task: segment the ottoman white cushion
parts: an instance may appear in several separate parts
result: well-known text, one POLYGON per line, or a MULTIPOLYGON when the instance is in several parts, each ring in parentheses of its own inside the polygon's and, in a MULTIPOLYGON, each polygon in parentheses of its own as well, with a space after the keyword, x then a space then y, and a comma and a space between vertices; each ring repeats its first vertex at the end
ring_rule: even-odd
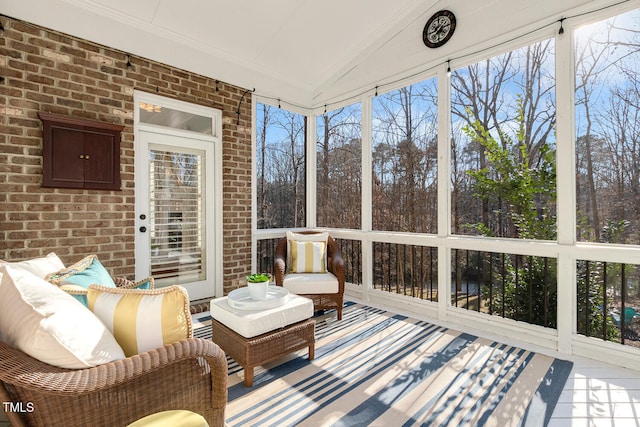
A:
POLYGON ((313 317, 313 303, 310 299, 290 294, 286 303, 281 306, 269 309, 252 311, 235 309, 228 304, 227 297, 218 298, 211 301, 210 308, 210 314, 214 319, 246 338, 251 338, 313 317))

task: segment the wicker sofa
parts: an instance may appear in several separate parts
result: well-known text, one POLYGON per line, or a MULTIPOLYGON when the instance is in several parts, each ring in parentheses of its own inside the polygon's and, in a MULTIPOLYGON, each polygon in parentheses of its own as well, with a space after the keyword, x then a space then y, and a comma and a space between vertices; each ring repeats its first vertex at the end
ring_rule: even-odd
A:
POLYGON ((39 361, 4 343, 0 343, 0 397, 2 401, 19 403, 15 410, 6 412, 12 426, 124 426, 149 414, 170 409, 185 409, 201 414, 211 426, 223 426, 227 394, 227 367, 226 356, 218 346, 210 341, 197 338, 188 338, 158 349, 88 369, 72 370, 55 367, 39 361))
MULTIPOLYGON (((46 353, 37 358, 20 350, 18 345, 0 341, 0 396, 5 414, 12 426, 125 426, 150 414, 173 409, 188 410, 204 416, 210 426, 223 426, 225 422, 225 409, 227 401, 227 361, 224 352, 210 340, 183 337, 152 349, 144 349, 134 355, 110 358, 102 363, 87 364, 76 368, 62 364, 53 365, 48 356, 61 350, 44 345, 41 337, 39 343, 46 353)), ((25 294, 42 289, 40 300, 36 299, 30 301, 50 300, 63 292, 41 280, 46 270, 56 269, 62 264, 54 253, 45 257, 11 264, 11 270, 5 269, 6 262, 0 262, 0 289, 4 298, 4 336, 13 337, 7 330, 31 327, 31 318, 21 322, 19 327, 7 322, 6 313, 13 312, 10 319, 25 312, 20 308, 29 305, 24 301, 18 301, 10 291, 20 288, 25 294)), ((78 302, 64 294, 65 307, 79 325, 91 319, 78 302)), ((115 288, 128 288, 135 283, 123 278, 113 278, 115 288)), ((78 329, 74 325, 64 326, 67 318, 63 318, 62 327, 74 334, 78 329)), ((52 314, 44 323, 50 331, 55 327, 52 314)), ((108 348, 97 345, 98 357, 109 352, 108 348)), ((93 342, 100 330, 96 332, 79 342, 93 342)), ((20 334, 29 342, 39 340, 35 336, 20 334)), ((182 316, 185 312, 180 310, 176 316, 182 316)))

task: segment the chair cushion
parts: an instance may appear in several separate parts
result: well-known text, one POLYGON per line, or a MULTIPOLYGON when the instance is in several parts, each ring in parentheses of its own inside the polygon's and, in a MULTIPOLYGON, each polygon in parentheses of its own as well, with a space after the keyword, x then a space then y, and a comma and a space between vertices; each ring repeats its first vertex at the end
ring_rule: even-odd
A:
POLYGON ((111 288, 95 285, 91 285, 88 290, 87 298, 90 308, 114 335, 117 341, 123 349, 126 356, 130 356, 161 347, 185 338, 193 337, 193 330, 188 295, 185 289, 178 285, 152 290, 111 288))
POLYGON ((35 258, 23 261, 15 262, 9 262, 0 260, 0 266, 5 265, 9 265, 15 268, 19 268, 27 271, 42 279, 43 279, 49 274, 54 273, 65 268, 64 264, 56 254, 52 252, 44 257, 35 258))
POLYGON ((290 292, 303 295, 306 294, 336 294, 339 290, 339 285, 337 277, 331 273, 327 272, 322 274, 314 273, 289 273, 284 276, 283 287, 287 288, 290 292))
POLYGON ((292 241, 287 241, 291 251, 291 257, 290 272, 295 273, 325 273, 326 271, 327 256, 326 251, 326 242, 300 241, 290 240, 292 241))
POLYGON ((174 427, 178 426, 183 427, 209 427, 209 426, 205 419, 200 415, 190 411, 184 410, 168 410, 149 415, 127 426, 128 427, 174 427))
POLYGON ((96 255, 90 255, 67 268, 46 276, 46 280, 56 285, 82 303, 87 307, 87 300, 86 296, 88 287, 93 284, 97 284, 106 287, 115 288, 116 286, 109 273, 98 260, 96 255))
POLYGON ((63 291, 31 273, 11 266, 5 266, 0 269, 3 273, 0 285, 0 340, 19 349, 37 359, 51 365, 69 369, 84 369, 124 358, 124 353, 113 336, 96 316, 74 298, 63 291))

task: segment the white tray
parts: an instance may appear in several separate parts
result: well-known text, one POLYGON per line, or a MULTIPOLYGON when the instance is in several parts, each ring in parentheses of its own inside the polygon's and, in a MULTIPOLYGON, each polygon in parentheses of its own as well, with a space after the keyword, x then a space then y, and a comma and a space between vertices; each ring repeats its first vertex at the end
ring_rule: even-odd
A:
POLYGON ((280 306, 286 303, 288 299, 289 293, 288 289, 278 286, 269 286, 267 292, 266 298, 263 300, 251 300, 248 287, 239 288, 230 292, 227 299, 228 304, 233 308, 241 310, 261 310, 273 308, 280 306))

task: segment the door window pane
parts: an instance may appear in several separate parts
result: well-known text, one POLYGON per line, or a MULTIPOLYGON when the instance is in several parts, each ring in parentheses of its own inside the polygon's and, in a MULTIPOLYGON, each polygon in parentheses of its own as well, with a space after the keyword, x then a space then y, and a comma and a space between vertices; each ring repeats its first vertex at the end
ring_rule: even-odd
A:
POLYGON ((178 284, 202 280, 206 277, 204 259, 205 254, 204 239, 205 231, 203 198, 204 182, 203 168, 204 154, 160 149, 150 149, 149 158, 150 207, 151 267, 151 274, 155 279, 157 285, 178 284))
POLYGON ((163 126, 181 130, 192 131, 209 135, 213 135, 213 118, 199 115, 166 107, 144 102, 139 102, 139 112, 140 122, 150 124, 163 126))

